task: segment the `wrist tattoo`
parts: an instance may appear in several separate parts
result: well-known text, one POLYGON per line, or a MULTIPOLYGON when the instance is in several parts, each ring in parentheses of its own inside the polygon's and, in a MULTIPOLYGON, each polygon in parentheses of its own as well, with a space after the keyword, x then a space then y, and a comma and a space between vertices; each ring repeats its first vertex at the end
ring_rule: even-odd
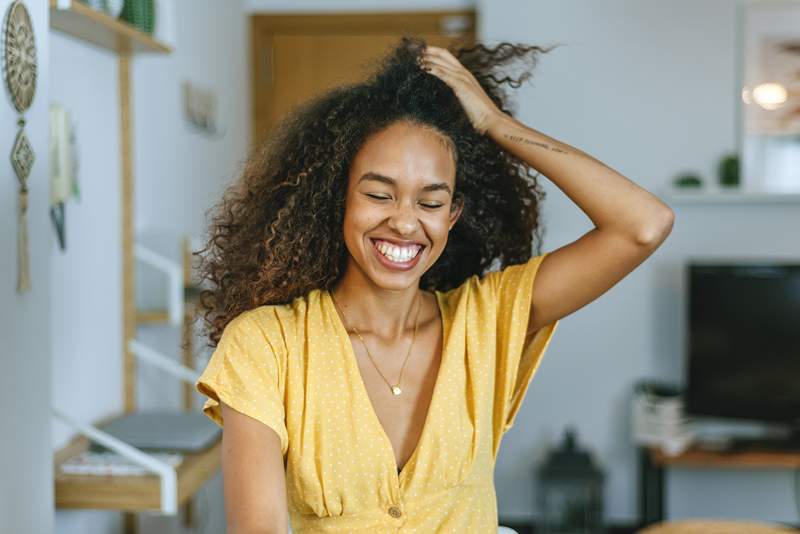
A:
POLYGON ((546 149, 547 150, 564 154, 567 154, 568 152, 556 146, 551 146, 545 143, 539 142, 520 136, 507 134, 503 134, 503 136, 511 141, 518 143, 531 145, 546 149))

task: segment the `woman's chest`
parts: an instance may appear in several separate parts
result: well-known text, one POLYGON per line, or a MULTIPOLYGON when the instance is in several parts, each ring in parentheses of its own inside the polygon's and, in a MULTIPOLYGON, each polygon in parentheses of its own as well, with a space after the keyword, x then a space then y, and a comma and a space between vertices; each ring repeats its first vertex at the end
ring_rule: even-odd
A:
POLYGON ((381 366, 349 339, 327 335, 307 344, 303 351, 291 355, 287 368, 286 421, 289 439, 287 458, 287 487, 294 508, 300 512, 326 516, 378 506, 381 495, 407 491, 434 491, 459 484, 469 477, 491 478, 491 453, 492 381, 489 373, 472 365, 463 345, 444 342, 442 330, 421 335, 417 351, 412 351, 404 369, 400 361, 381 366), (398 385, 403 392, 394 396, 390 385, 398 385))
POLYGON ((365 392, 383 433, 391 445, 397 468, 403 469, 419 443, 428 418, 442 361, 442 330, 434 323, 430 327, 421 329, 403 358, 393 354, 397 349, 373 343, 370 352, 360 339, 352 339, 353 351, 365 392))

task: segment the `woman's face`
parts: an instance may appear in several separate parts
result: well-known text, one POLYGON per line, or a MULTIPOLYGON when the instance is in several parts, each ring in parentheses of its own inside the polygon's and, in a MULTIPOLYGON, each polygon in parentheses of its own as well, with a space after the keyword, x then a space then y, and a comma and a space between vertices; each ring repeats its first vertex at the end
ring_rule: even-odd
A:
POLYGON ((445 138, 431 129, 400 120, 368 138, 356 155, 350 168, 343 227, 345 242, 350 255, 347 270, 357 268, 377 286, 388 289, 401 289, 418 285, 419 279, 434 264, 445 248, 449 231, 461 213, 461 206, 453 206, 456 166, 453 156, 445 138))

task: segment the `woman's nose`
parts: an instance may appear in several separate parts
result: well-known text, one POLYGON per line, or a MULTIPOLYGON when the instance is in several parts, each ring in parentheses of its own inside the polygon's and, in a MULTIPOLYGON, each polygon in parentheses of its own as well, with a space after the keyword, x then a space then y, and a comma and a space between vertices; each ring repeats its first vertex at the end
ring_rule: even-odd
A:
POLYGON ((415 232, 419 223, 413 206, 412 206, 404 202, 398 204, 394 212, 389 219, 389 224, 390 228, 403 235, 408 235, 415 232))

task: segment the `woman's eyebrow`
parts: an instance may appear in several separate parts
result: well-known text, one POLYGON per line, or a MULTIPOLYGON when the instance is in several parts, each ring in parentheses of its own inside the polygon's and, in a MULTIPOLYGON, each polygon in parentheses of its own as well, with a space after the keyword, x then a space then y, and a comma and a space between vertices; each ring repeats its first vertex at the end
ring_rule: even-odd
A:
MULTIPOLYGON (((369 180, 376 181, 390 185, 395 187, 396 182, 393 178, 369 171, 363 175, 358 181, 359 185, 363 181, 369 180)), ((451 189, 448 184, 441 182, 437 183, 429 184, 423 187, 423 191, 429 191, 444 190, 451 194, 451 189)))

